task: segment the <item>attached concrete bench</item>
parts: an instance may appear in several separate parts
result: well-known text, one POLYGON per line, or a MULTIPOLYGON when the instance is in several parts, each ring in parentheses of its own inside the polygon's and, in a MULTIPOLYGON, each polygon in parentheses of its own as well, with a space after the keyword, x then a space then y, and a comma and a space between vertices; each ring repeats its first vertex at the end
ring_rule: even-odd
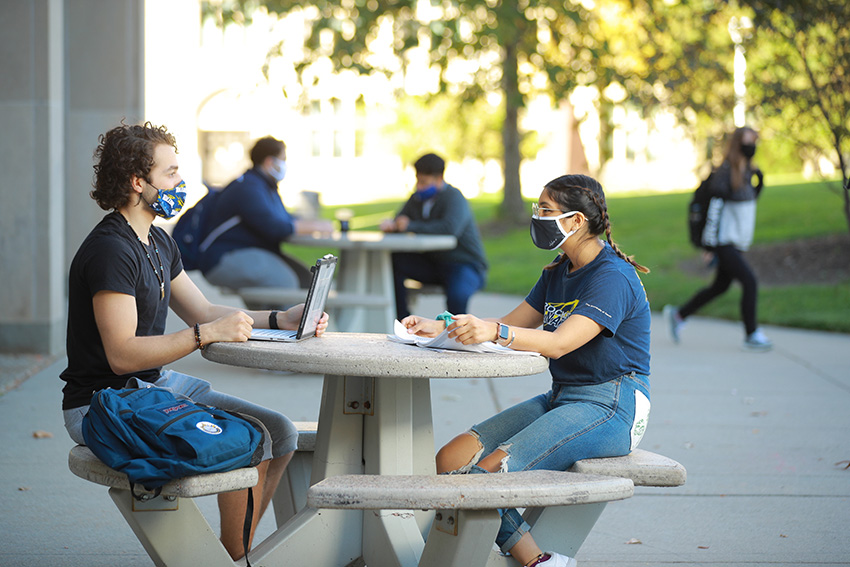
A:
POLYGON ((628 478, 632 480, 635 486, 672 487, 684 485, 687 477, 686 469, 679 463, 674 460, 652 452, 640 449, 636 449, 628 455, 621 457, 587 459, 578 461, 570 468, 571 472, 628 478))
POLYGON ((140 503, 131 495, 127 476, 103 464, 87 447, 78 445, 72 448, 69 455, 69 467, 74 474, 86 480, 109 487, 109 495, 153 561, 156 566, 181 567, 194 567, 200 565, 215 567, 233 567, 234 563, 192 498, 253 487, 259 482, 256 468, 243 468, 228 472, 194 476, 175 480, 165 485, 160 495, 140 503))
MULTIPOLYGON (((161 495, 165 500, 172 501, 177 497, 192 498, 225 492, 233 491, 255 486, 258 480, 258 474, 255 468, 249 467, 223 473, 215 473, 175 479, 162 487, 161 495)), ((69 468, 75 475, 94 483, 129 492, 129 481, 126 475, 107 466, 94 455, 87 446, 77 445, 71 449, 69 456, 69 468)), ((151 495, 152 493, 139 486, 135 486, 136 495, 151 495)))
POLYGON ((543 548, 574 556, 594 525, 607 502, 631 497, 635 484, 643 486, 679 486, 686 481, 686 470, 676 461, 646 451, 636 450, 629 456, 581 461, 568 472, 544 471, 513 472, 484 475, 424 475, 406 476, 344 475, 326 479, 310 487, 307 493, 307 505, 312 508, 371 510, 437 510, 419 563, 419 567, 458 566, 472 564, 492 566, 517 564, 495 551, 492 545, 499 526, 498 508, 522 508, 537 543, 543 548), (595 474, 574 471, 592 470, 595 474))
MULTIPOLYGON (((156 565, 173 567, 220 566, 234 566, 233 562, 192 498, 239 490, 255 486, 259 480, 257 470, 251 466, 227 472, 193 476, 174 480, 164 485, 159 497, 137 485, 135 493, 150 496, 149 500, 141 502, 131 496, 128 476, 107 466, 94 455, 88 447, 79 445, 72 448, 69 454, 69 468, 76 476, 110 488, 109 493, 115 504, 156 565)), ((295 422, 299 435, 297 450, 285 472, 273 501, 277 525, 281 525, 305 506, 307 489, 309 485, 312 456, 315 447, 317 422, 295 422)))

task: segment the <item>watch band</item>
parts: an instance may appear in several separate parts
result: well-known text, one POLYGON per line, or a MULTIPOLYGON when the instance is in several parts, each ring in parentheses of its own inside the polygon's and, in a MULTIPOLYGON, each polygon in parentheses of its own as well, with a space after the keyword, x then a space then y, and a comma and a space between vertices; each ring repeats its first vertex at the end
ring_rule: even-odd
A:
POLYGON ((279 311, 274 310, 270 312, 269 317, 269 328, 272 329, 279 329, 279 327, 277 323, 277 316, 279 312, 279 311))

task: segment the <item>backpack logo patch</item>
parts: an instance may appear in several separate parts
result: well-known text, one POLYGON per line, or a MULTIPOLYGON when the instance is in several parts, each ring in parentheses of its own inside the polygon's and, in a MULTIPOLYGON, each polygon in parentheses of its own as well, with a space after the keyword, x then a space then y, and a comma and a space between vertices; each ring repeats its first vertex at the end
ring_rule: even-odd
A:
POLYGON ((187 403, 182 403, 177 405, 161 409, 162 412, 167 415, 180 411, 189 407, 187 403))
POLYGON ((196 427, 203 432, 212 435, 218 435, 222 433, 222 428, 215 424, 207 421, 201 421, 196 424, 196 427))

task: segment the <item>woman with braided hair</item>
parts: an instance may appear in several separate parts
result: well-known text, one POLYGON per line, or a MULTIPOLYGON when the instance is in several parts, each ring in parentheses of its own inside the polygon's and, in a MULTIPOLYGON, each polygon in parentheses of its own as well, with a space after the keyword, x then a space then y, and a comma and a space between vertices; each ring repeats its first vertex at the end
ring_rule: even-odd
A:
MULTIPOLYGON (((516 350, 537 351, 550 359, 552 389, 495 415, 454 438, 436 454, 437 473, 478 474, 530 470, 567 470, 580 459, 626 455, 637 446, 645 430, 649 412, 650 312, 647 297, 637 273, 650 271, 619 250, 613 239, 603 189, 595 179, 582 175, 565 175, 549 182, 532 208, 531 239, 538 248, 560 251, 556 260, 544 268, 543 273, 524 301, 510 313, 498 319, 482 319, 469 314, 453 315, 448 335, 465 344, 493 341, 516 350)), ((574 559, 552 552, 541 552, 517 510, 502 510, 502 524, 496 541, 503 553, 509 553, 524 566, 563 567, 576 565, 574 559)), ((410 333, 433 337, 444 329, 444 323, 412 315, 402 321, 410 333)))

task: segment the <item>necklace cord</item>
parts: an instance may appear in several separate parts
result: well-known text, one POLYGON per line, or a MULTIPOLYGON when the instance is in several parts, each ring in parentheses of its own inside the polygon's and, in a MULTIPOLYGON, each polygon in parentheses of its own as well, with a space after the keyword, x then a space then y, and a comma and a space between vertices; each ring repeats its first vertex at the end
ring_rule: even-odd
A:
MULTIPOLYGON (((150 254, 148 248, 136 233, 136 237, 142 247, 149 262, 155 274, 160 286, 160 300, 164 300, 165 296, 165 280, 164 269, 159 251, 151 232, 149 230, 148 237, 149 241, 153 244, 155 254, 159 265, 160 271, 158 271, 150 254)), ((128 227, 129 225, 132 231, 132 225, 128 222, 128 227)))

